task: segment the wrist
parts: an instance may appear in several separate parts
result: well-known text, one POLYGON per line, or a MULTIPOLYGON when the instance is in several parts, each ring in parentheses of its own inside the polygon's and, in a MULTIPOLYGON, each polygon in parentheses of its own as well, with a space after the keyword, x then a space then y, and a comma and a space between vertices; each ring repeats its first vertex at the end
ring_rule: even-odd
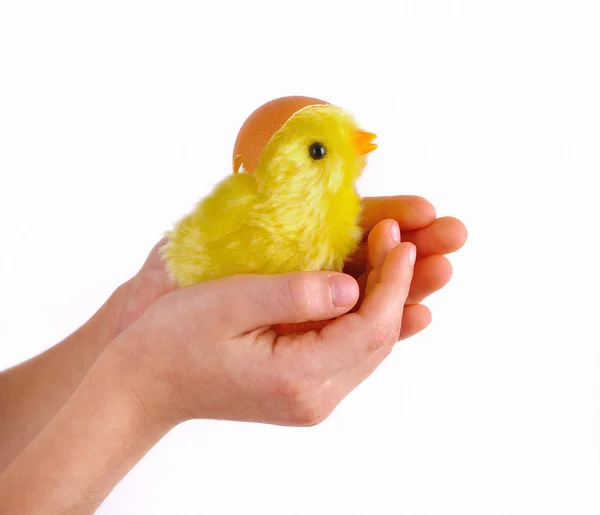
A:
POLYGON ((80 333, 81 339, 89 344, 91 348, 90 353, 92 360, 89 367, 96 361, 110 343, 119 333, 120 326, 122 323, 123 312, 127 304, 130 288, 130 281, 127 281, 117 288, 100 308, 75 334, 80 333))
POLYGON ((148 349, 151 345, 150 339, 155 337, 139 324, 135 324, 116 338, 102 356, 103 368, 110 369, 117 379, 122 382, 121 389, 127 397, 126 401, 137 413, 142 424, 150 426, 157 426, 170 429, 188 418, 185 406, 166 368, 168 364, 153 355, 148 349))
POLYGON ((160 284, 155 284, 140 272, 122 284, 114 291, 106 302, 82 328, 89 335, 88 339, 93 347, 94 362, 102 354, 112 341, 138 320, 153 302, 166 292, 160 284))
POLYGON ((160 246, 159 242, 144 265, 137 274, 120 286, 113 295, 114 299, 111 308, 118 314, 111 341, 125 331, 144 314, 155 301, 166 294, 176 289, 176 285, 167 278, 164 271, 156 250, 160 246))

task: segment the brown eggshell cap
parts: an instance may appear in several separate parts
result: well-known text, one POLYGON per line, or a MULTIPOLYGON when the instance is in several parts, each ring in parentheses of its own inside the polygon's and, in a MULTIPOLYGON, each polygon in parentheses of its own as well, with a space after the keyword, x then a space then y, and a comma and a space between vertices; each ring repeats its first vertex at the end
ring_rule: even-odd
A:
POLYGON ((290 117, 303 108, 312 105, 328 105, 328 102, 315 98, 303 96, 289 96, 272 100, 262 105, 249 116, 242 126, 237 136, 233 153, 233 167, 236 174, 242 163, 245 170, 250 172, 254 171, 263 150, 276 132, 280 130, 290 117))

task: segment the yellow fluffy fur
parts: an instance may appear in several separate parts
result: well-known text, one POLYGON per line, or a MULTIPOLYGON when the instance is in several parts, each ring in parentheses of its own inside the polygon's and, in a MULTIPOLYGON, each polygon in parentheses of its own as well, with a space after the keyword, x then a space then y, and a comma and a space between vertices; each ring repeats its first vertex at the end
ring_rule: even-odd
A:
POLYGON ((352 142, 357 129, 352 117, 339 107, 327 106, 308 106, 293 115, 273 137, 262 152, 255 172, 229 175, 167 234, 168 241, 161 251, 169 272, 181 287, 229 275, 244 273, 274 274, 298 271, 341 270, 346 259, 356 248, 362 234, 359 226, 360 199, 355 190, 355 183, 365 164, 352 142), (327 150, 325 157, 316 161, 309 155, 309 146, 316 141, 324 144, 327 150))

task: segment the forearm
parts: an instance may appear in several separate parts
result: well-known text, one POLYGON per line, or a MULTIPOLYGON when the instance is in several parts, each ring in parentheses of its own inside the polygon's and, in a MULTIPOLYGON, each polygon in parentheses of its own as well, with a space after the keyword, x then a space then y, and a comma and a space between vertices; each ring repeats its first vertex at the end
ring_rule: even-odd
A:
POLYGON ((0 374, 0 432, 3 436, 0 440, 0 474, 57 412, 77 388, 103 350, 116 335, 122 312, 122 308, 129 284, 127 283, 115 291, 107 301, 90 320, 63 341, 39 355, 0 374))
POLYGON ((0 478, 0 513, 92 513, 118 482, 175 423, 166 419, 154 418, 138 403, 131 376, 132 368, 114 353, 108 351, 100 357, 77 389, 52 420, 11 464, 0 478))

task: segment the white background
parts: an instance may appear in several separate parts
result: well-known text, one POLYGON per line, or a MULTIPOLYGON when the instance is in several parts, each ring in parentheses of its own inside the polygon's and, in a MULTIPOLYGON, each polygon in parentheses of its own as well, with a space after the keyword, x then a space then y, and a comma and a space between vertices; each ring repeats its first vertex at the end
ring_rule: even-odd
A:
POLYGON ((439 215, 455 215, 466 222, 470 236, 465 248, 452 257, 456 272, 448 287, 427 301, 435 319, 424 333, 397 346, 390 358, 319 427, 298 429, 196 421, 179 426, 151 451, 101 506, 99 514, 463 514, 600 514, 600 373, 598 275, 600 139, 600 3, 596 1, 482 1, 236 2, 33 2, 7 0, 0 6, 0 368, 10 366, 51 346, 84 322, 118 285, 134 273, 161 234, 229 171, 232 146, 241 123, 254 108, 272 98, 294 93, 317 96, 351 109, 365 129, 379 133, 379 145, 359 186, 364 195, 412 193, 425 196, 437 206, 439 215))

